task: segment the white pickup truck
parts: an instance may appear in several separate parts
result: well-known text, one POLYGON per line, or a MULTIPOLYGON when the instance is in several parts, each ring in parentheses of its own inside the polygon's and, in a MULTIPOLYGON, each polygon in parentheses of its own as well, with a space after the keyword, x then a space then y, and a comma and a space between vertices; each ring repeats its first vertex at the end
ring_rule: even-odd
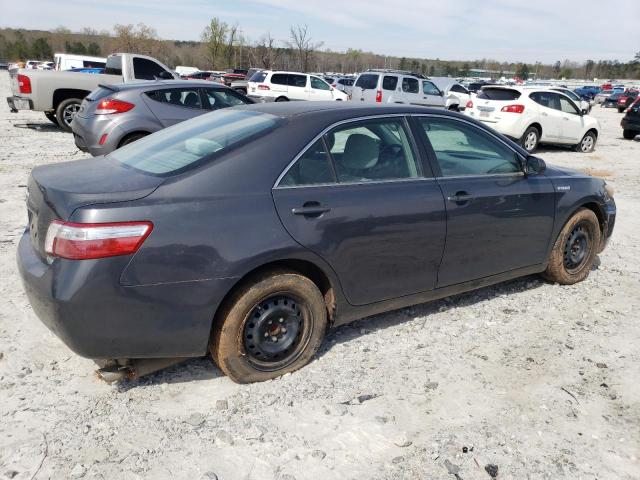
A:
POLYGON ((20 69, 10 73, 11 79, 12 96, 6 98, 12 113, 21 110, 29 110, 42 111, 51 122, 58 124, 64 131, 71 131, 70 124, 79 108, 83 98, 102 84, 111 84, 144 80, 173 79, 177 77, 169 68, 154 58, 142 55, 126 53, 111 54, 107 59, 104 73, 90 73, 20 69))

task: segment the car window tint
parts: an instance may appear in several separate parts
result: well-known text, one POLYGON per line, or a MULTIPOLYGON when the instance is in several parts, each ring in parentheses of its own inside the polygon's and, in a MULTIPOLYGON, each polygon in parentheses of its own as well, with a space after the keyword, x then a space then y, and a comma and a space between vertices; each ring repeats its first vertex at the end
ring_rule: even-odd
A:
POLYGON ((327 83, 320 79, 314 76, 310 77, 311 85, 312 88, 322 90, 330 90, 331 88, 327 83))
POLYGON ((516 153, 505 145, 480 129, 465 122, 455 120, 438 118, 421 118, 420 122, 435 153, 436 159, 444 177, 453 176, 515 173, 521 171, 520 166, 516 153))
POLYGON ((203 108, 202 106, 198 89, 190 88, 184 88, 182 89, 167 89, 147 92, 147 96, 153 100, 178 106, 190 108, 195 108, 199 109, 203 108))
POLYGON ((320 139, 304 152, 304 153, 288 171, 286 175, 280 180, 279 186, 300 186, 333 183, 334 179, 326 149, 323 141, 320 139))
POLYGON ((267 76, 268 74, 265 72, 257 72, 250 77, 249 81, 252 82, 263 82, 267 76))
POLYGON ((350 123, 336 128, 326 135, 326 141, 332 157, 339 182, 362 182, 409 178, 414 178, 418 176, 418 169, 410 142, 402 120, 396 119, 390 120, 376 120, 350 123))
POLYGON ((560 108, 562 112, 567 113, 575 114, 577 115, 579 113, 575 106, 573 105, 571 101, 561 96, 559 96, 560 108))
POLYGON ((287 85, 288 83, 288 75, 286 74, 273 74, 271 78, 271 82, 272 84, 283 85, 287 85))
POLYGON ((560 110, 559 95, 549 92, 535 92, 530 94, 530 98, 535 102, 545 107, 560 110))
POLYGON ((134 76, 136 79, 153 80, 157 78, 161 72, 166 71, 159 64, 153 61, 144 58, 134 57, 133 62, 134 76))
POLYGON ((404 77, 402 80, 402 91, 408 93, 419 93, 419 83, 417 79, 408 77, 404 77))
POLYGON ((361 74, 358 78, 354 86, 364 89, 373 89, 377 88, 377 85, 379 76, 374 74, 361 74))
POLYGON ((213 89, 209 88, 205 90, 210 107, 213 111, 222 108, 232 107, 238 105, 242 105, 247 103, 244 99, 231 90, 221 89, 213 89))
POLYGON ((451 88, 450 90, 457 93, 461 93, 468 94, 468 92, 463 86, 456 84, 454 84, 451 88))
POLYGON ((478 99, 497 100, 504 100, 509 101, 518 99, 521 95, 519 91, 510 89, 498 88, 485 88, 478 92, 477 97, 478 99))
POLYGON ((279 118, 262 112, 233 109, 223 109, 185 121, 163 130, 161 135, 150 135, 116 150, 109 154, 106 158, 116 160, 127 166, 149 173, 163 175, 179 173, 188 168, 218 157, 228 151, 274 129, 284 121, 279 118))
POLYGON ((289 86, 300 87, 306 87, 307 81, 307 76, 305 75, 301 75, 289 74, 288 77, 288 84, 289 86))
POLYGON ((439 90, 432 82, 428 81, 423 81, 423 90, 424 94, 429 95, 434 95, 438 96, 440 95, 440 91, 439 90))
POLYGON ((394 76, 384 76, 383 79, 382 88, 385 90, 395 90, 397 87, 398 81, 398 77, 394 76))

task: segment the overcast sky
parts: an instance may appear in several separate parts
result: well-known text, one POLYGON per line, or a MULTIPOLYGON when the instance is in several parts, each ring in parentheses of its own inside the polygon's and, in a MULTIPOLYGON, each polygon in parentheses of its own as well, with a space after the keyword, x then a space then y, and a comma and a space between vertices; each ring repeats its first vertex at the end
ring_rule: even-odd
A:
POLYGON ((197 40, 210 17, 216 16, 228 23, 239 23, 244 34, 254 41, 269 30, 278 40, 287 40, 290 25, 307 23, 313 40, 324 42, 324 47, 340 51, 357 48, 382 54, 411 57, 465 60, 488 58, 501 61, 552 62, 557 60, 616 59, 628 62, 640 48, 640 0, 481 0, 387 0, 383 1, 355 0, 312 2, 304 0, 100 0, 0 0, 0 26, 51 30, 61 24, 75 31, 85 27, 111 30, 115 23, 144 23, 155 28, 162 39, 197 40))

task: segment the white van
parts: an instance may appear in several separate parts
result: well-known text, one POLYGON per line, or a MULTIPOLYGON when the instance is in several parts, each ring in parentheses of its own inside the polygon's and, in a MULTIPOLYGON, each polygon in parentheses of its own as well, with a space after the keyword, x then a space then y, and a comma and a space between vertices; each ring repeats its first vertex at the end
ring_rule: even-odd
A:
POLYGON ((421 105, 438 108, 454 107, 447 104, 447 99, 442 91, 429 79, 420 75, 405 71, 385 69, 376 70, 370 69, 358 76, 352 90, 351 100, 356 102, 373 103, 391 103, 421 105))
POLYGON ((319 77, 305 73, 278 71, 259 71, 252 76, 247 85, 247 93, 249 97, 258 102, 286 101, 295 100, 324 101, 346 101, 349 97, 343 92, 335 89, 319 77))
POLYGON ((54 56, 54 70, 70 70, 76 68, 105 68, 106 62, 106 58, 71 54, 57 53, 54 56))

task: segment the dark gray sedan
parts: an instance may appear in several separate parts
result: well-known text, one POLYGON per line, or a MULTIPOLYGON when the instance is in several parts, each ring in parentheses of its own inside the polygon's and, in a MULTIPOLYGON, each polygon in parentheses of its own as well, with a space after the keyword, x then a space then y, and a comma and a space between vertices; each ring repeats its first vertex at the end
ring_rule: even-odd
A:
POLYGON ((188 81, 173 80, 169 81, 141 82, 109 85, 102 85, 84 99, 71 125, 76 145, 80 149, 95 156, 106 154, 118 148, 164 128, 211 111, 254 102, 242 94, 222 85, 206 81, 188 81))
POLYGON ((537 272, 551 281, 569 285, 584 279, 612 233, 616 212, 612 192, 602 179, 545 165, 543 161, 482 124, 455 113, 403 105, 373 106, 311 102, 291 102, 234 107, 196 118, 141 139, 102 158, 36 167, 29 178, 27 203, 29 224, 19 244, 18 265, 29 299, 39 318, 76 353, 89 358, 111 360, 113 375, 134 375, 138 359, 202 356, 209 350, 220 368, 236 382, 268 380, 306 365, 320 346, 326 329, 366 316, 447 296, 537 272))

